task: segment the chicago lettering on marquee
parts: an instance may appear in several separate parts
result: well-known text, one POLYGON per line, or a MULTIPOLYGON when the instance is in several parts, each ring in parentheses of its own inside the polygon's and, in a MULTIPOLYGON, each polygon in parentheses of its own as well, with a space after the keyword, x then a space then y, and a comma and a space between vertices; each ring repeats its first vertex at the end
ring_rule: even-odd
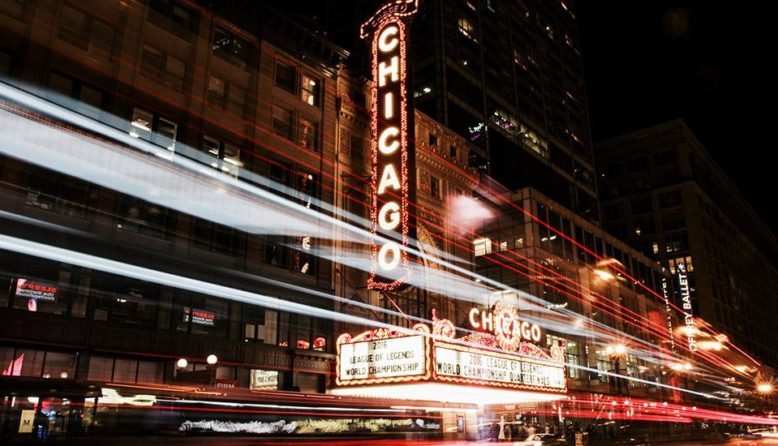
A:
POLYGON ((415 200, 415 181, 411 181, 411 175, 415 175, 415 157, 414 144, 408 133, 413 127, 413 108, 410 100, 407 69, 408 22, 416 10, 418 0, 398 0, 383 7, 361 27, 361 38, 372 36, 372 73, 373 79, 371 116, 372 144, 372 179, 371 216, 373 237, 371 257, 372 262, 368 288, 382 290, 394 290, 403 286, 410 274, 409 257, 407 251, 410 241, 415 238, 415 225, 408 205, 415 200))
POLYGON ((496 303, 492 310, 481 310, 475 307, 469 311, 468 319, 472 328, 494 334, 501 348, 510 351, 515 351, 522 341, 538 343, 544 339, 543 333, 540 326, 520 319, 517 309, 506 302, 501 300, 496 303))

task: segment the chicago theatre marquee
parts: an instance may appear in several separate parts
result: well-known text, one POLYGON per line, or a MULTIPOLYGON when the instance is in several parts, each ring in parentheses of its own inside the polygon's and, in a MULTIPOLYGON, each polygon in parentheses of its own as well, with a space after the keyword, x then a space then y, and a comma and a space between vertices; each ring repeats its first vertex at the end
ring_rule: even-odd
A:
MULTIPOLYGON (((545 338, 539 326, 521 319, 518 310, 504 300, 486 311, 474 307, 469 313, 466 335, 457 338, 457 328, 450 320, 433 318, 432 325, 417 324, 410 329, 375 329, 356 335, 342 334, 337 341, 336 387, 330 390, 332 394, 473 404, 506 404, 548 401, 565 398, 567 390, 563 346, 552 346, 550 354, 537 345, 545 338)), ((372 187, 371 214, 373 238, 371 254, 372 268, 368 283, 370 289, 382 291, 399 290, 406 286, 410 277, 410 260, 407 252, 415 233, 416 223, 409 208, 415 199, 415 182, 409 178, 415 170, 414 141, 408 134, 414 127, 414 116, 407 83, 407 49, 409 22, 417 7, 417 0, 397 0, 382 7, 360 30, 362 38, 371 38, 373 83, 371 119, 372 143, 372 187)))
POLYGON ((336 386, 331 393, 343 395, 421 400, 473 404, 501 404, 550 401, 565 398, 567 390, 564 357, 564 346, 552 346, 549 353, 536 344, 543 338, 541 327, 520 319, 518 311, 506 301, 500 301, 490 310, 471 309, 469 313, 469 334, 456 338, 457 329, 450 320, 434 318, 432 328, 425 324, 417 324, 411 329, 380 329, 367 331, 358 335, 342 334, 337 340, 336 386))

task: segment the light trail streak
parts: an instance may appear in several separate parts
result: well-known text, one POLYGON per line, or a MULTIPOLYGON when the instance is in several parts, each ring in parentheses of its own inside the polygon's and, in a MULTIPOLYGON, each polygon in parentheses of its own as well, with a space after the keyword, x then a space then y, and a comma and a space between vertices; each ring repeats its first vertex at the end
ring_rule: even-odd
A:
MULTIPOLYGON (((399 328, 389 324, 331 310, 322 309, 261 294, 215 284, 103 258, 48 245, 0 234, 0 249, 36 257, 44 258, 135 279, 199 293, 204 293, 217 297, 261 306, 280 311, 285 311, 325 318, 354 324, 391 329, 399 328)), ((667 385, 581 366, 575 366, 582 369, 658 386, 708 398, 719 398, 715 396, 682 388, 667 385)))
MULTIPOLYGON (((180 195, 166 196, 170 188, 155 183, 162 177, 146 172, 136 178, 128 178, 123 187, 117 187, 115 170, 93 169, 86 176, 83 171, 85 163, 95 156, 95 150, 102 154, 110 150, 124 152, 122 160, 133 159, 132 153, 109 144, 98 144, 80 135, 76 135, 44 125, 39 125, 22 133, 36 135, 32 146, 39 148, 58 142, 57 148, 93 144, 88 147, 79 147, 82 157, 76 162, 57 157, 59 151, 50 150, 33 158, 48 168, 86 179, 110 188, 114 188, 151 201, 214 221, 225 223, 221 218, 228 214, 226 223, 240 230, 248 232, 302 235, 318 234, 322 239, 327 239, 322 228, 323 224, 339 226, 342 232, 351 235, 350 241, 366 241, 370 234, 344 222, 330 218, 300 205, 202 166, 196 162, 179 157, 170 157, 170 152, 110 127, 100 129, 103 135, 149 153, 162 156, 178 167, 208 178, 211 182, 206 183, 198 182, 205 187, 212 187, 214 183, 225 183, 228 187, 218 187, 214 193, 197 200, 182 200, 180 195), (259 196, 270 204, 255 206, 257 211, 262 213, 261 218, 255 213, 247 215, 245 209, 252 206, 232 204, 219 212, 214 211, 213 201, 224 207, 225 198, 237 190, 250 196, 259 196), (56 138, 68 137, 64 142, 56 138), (237 211, 240 206, 244 208, 242 213, 237 211), (261 220, 265 225, 256 225, 261 220), (268 213, 268 207, 275 212, 268 213)), ((442 272, 449 281, 453 277, 469 277, 503 290, 513 292, 536 305, 546 306, 546 301, 515 289, 507 288, 502 284, 440 259, 429 257, 415 250, 410 250, 413 254, 457 272, 462 276, 442 272)), ((62 110, 39 99, 35 105, 43 112, 80 126, 94 127, 94 121, 62 110)), ((9 121, 3 118, 5 126, 3 134, 13 135, 29 123, 23 120, 9 121)), ((1 86, 2 92, 12 99, 26 104, 32 98, 7 86, 1 86)), ((169 176, 170 169, 162 169, 159 162, 145 163, 136 168, 139 173, 150 165, 169 176)), ((616 333, 613 328, 592 320, 590 325, 603 331, 616 333)), ((651 348, 651 343, 632 336, 627 336, 635 342, 651 348)), ((578 313, 563 309, 559 310, 572 318, 579 317, 578 313)), ((4 147, 17 147, 18 139, 7 141, 4 147)), ((429 282, 416 284, 427 289, 434 286, 429 282)), ((484 302, 482 292, 479 296, 472 294, 476 301, 484 302)), ((293 193, 290 188, 283 186, 282 191, 288 194, 293 193)), ((612 339, 626 337, 622 333, 612 335, 612 339)), ((17 116, 9 112, 5 118, 17 116)), ((9 155, 14 156, 14 151, 7 149, 9 155)), ((367 270, 367 266, 352 265, 367 270)), ((616 312, 611 314, 624 320, 616 312)), ((425 277, 429 275, 429 271, 424 269, 425 277)), ((605 306, 602 311, 611 311, 605 306)), ((459 283, 468 282, 460 278, 459 283)), ((543 284, 560 291, 549 284, 543 284)))
MULTIPOLYGON (((584 246, 578 243, 573 239, 566 236, 554 228, 539 219, 527 211, 519 207, 520 210, 528 215, 539 223, 547 227, 556 233, 557 233, 580 248, 599 258, 599 256, 584 246)), ((274 138, 278 138, 276 136, 269 133, 264 129, 259 128, 256 124, 242 117, 235 115, 234 117, 245 124, 250 125, 256 129, 258 129, 269 136, 274 138)), ((731 346, 751 360, 758 364, 759 363, 741 349, 730 342, 731 346)), ((199 158, 203 157, 202 153, 198 151, 192 151, 189 155, 199 158)), ((651 290, 639 281, 635 280, 635 282, 658 297, 660 296, 651 290)), ((193 99, 201 103, 206 103, 205 98, 203 97, 193 97, 193 99)), ((37 90, 48 96, 52 96, 50 92, 46 92, 42 90, 37 90)), ((94 112, 99 112, 99 110, 93 107, 89 108, 94 112)), ((165 157, 170 154, 161 153, 157 154, 165 157)), ((78 108, 83 108, 84 104, 77 104, 78 108)), ((241 174, 246 173, 245 169, 241 169, 241 174)), ((126 68, 134 69, 135 67, 130 65, 126 68)), ((626 276, 633 280, 635 279, 625 273, 626 276)), ((315 166, 307 166, 311 168, 315 170, 315 166)), ((519 206, 514 203, 511 204, 515 207, 519 206)), ((59 100, 65 99, 64 97, 60 97, 59 100)), ((454 164, 449 162, 452 166, 456 167, 454 164)), ((200 115, 201 117, 206 118, 206 116, 200 115)), ((121 62, 126 63, 123 59, 121 62)), ((109 72, 104 74, 110 74, 109 72)), ((708 327, 709 331, 710 327, 708 327)))

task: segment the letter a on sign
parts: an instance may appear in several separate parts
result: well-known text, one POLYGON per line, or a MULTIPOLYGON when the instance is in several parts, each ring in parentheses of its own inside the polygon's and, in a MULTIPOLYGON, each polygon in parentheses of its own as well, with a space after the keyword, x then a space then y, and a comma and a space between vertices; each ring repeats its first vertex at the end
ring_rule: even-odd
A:
POLYGON ((407 285, 410 274, 410 261, 408 250, 416 234, 413 204, 415 200, 415 154, 413 138, 409 138, 409 133, 414 127, 414 111, 407 76, 408 70, 407 59, 410 21, 418 6, 418 0, 396 0, 383 5, 360 29, 360 37, 371 40, 372 56, 372 94, 371 127, 373 137, 372 146, 372 184, 371 215, 373 236, 371 250, 372 265, 368 283, 369 289, 386 290, 397 290, 407 285))

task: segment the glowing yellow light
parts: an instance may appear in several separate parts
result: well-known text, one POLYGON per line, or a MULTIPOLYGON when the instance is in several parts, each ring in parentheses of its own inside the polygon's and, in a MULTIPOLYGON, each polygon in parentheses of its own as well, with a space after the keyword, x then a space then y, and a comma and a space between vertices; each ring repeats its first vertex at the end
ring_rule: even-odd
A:
POLYGON ((770 383, 759 383, 756 388, 758 392, 767 394, 768 393, 772 393, 774 389, 773 385, 770 383))
POLYGON ((615 276, 609 272, 604 270, 596 269, 595 268, 594 273, 599 279, 607 282, 615 279, 615 276))
POLYGON ((397 267, 401 259, 401 254, 399 245, 394 242, 388 242, 380 248, 378 255, 378 263, 382 270, 387 271, 392 271, 397 267))
POLYGON ((378 220, 380 227, 385 230, 393 230, 399 225, 400 221, 400 206, 395 202, 388 202, 379 210, 378 220))
POLYGON ((715 341, 703 341, 698 343, 698 347, 703 350, 711 350, 718 351, 722 350, 724 346, 721 342, 715 341))
POLYGON ((399 39, 395 36, 398 34, 399 30, 397 26, 389 25, 382 30, 379 37, 378 43, 380 51, 384 53, 393 51, 399 43, 399 39))
POLYGON ((393 164, 387 164, 384 169, 383 172, 378 189, 378 194, 383 194, 389 186, 396 191, 401 188, 398 176, 393 164))
POLYGON ((541 402, 565 399, 567 395, 541 393, 511 390, 502 388, 472 387, 455 384, 433 383, 425 383, 421 384, 406 384, 358 387, 343 387, 332 389, 331 393, 337 395, 414 400, 425 400, 456 403, 481 404, 485 405, 492 404, 500 404, 532 402, 541 402))

